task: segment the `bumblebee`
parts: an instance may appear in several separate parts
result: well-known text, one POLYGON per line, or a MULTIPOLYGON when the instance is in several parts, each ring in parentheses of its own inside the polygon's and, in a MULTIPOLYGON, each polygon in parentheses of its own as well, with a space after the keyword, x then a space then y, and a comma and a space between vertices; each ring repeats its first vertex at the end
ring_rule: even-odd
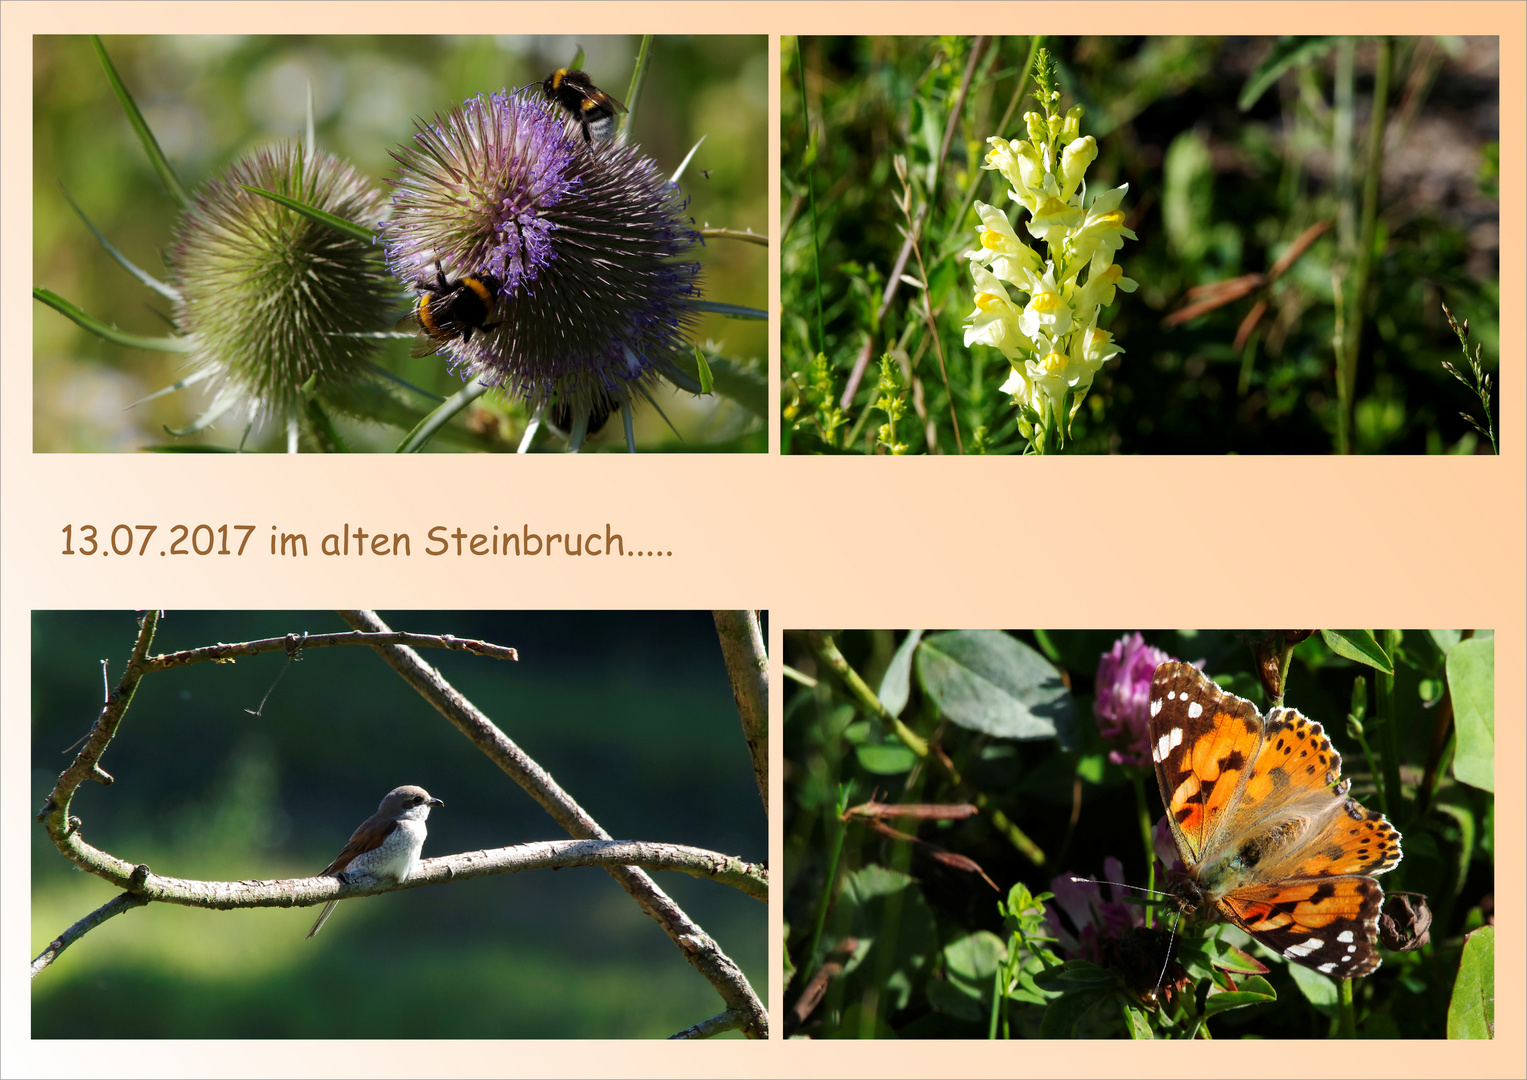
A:
POLYGON ((450 281, 444 274, 441 262, 436 259, 436 281, 422 280, 417 285, 420 295, 417 307, 398 322, 397 330, 418 330, 423 332, 410 349, 410 356, 421 357, 437 352, 440 347, 453 340, 470 341, 473 331, 484 332, 499 326, 498 322, 489 322, 500 288, 499 280, 491 273, 467 274, 450 281))
MULTIPOLYGON (((601 430, 612 415, 618 410, 618 406, 601 396, 595 400, 591 406, 586 435, 591 437, 601 430)), ((551 409, 550 417, 553 425, 563 432, 570 432, 573 425, 572 406, 559 400, 551 409)))
POLYGON ((595 86, 584 71, 564 68, 551 73, 543 82, 542 88, 545 95, 578 120, 586 142, 591 144, 596 138, 604 143, 614 138, 614 117, 616 112, 626 112, 625 107, 612 96, 595 86))

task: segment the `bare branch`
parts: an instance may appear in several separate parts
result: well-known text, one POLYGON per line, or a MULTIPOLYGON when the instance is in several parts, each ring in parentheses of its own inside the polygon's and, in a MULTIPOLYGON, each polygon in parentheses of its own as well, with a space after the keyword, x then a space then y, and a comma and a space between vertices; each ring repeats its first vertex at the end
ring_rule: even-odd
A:
MULTIPOLYGON (((174 878, 155 874, 144 864, 133 866, 85 845, 105 865, 128 868, 125 891, 69 928, 32 962, 33 978, 69 946, 91 930, 121 912, 153 902, 218 910, 266 907, 301 907, 472 878, 534 870, 587 866, 633 866, 681 872, 737 888, 753 899, 768 903, 768 869, 720 853, 692 847, 654 842, 569 840, 543 842, 423 859, 415 873, 404 882, 383 882, 367 877, 346 875, 274 880, 215 881, 174 878)), ((118 875, 101 873, 113 881, 118 875)))
POLYGON ((669 1040, 682 1040, 708 1038, 729 1031, 744 1028, 746 1021, 746 1016, 735 1011, 729 1010, 670 1036, 669 1040))
MULTIPOLYGON (((401 645, 376 645, 376 652, 445 717, 536 800, 564 828, 577 839, 611 839, 592 817, 490 720, 411 649, 401 645)), ((609 867, 608 872, 665 931, 686 958, 710 982, 730 1008, 748 1016, 743 1031, 751 1038, 768 1038, 769 1016, 737 965, 643 871, 633 866, 609 867)), ((339 613, 353 628, 381 634, 390 630, 372 611, 343 611, 339 613)))
POLYGON ((470 653, 495 659, 518 660, 516 649, 478 640, 458 638, 452 635, 429 635, 390 631, 378 635, 358 632, 323 634, 289 634, 282 637, 231 644, 222 643, 146 658, 145 673, 208 661, 219 662, 276 651, 285 651, 292 654, 311 649, 357 645, 407 645, 420 648, 439 648, 470 653))
POLYGON ((642 866, 656 870, 672 870, 710 879, 738 889, 753 898, 767 903, 768 876, 765 868, 706 849, 655 842, 566 840, 541 842, 423 859, 412 876, 403 882, 382 881, 363 875, 339 875, 270 880, 248 879, 237 881, 182 879, 156 874, 144 864, 130 867, 125 885, 137 903, 160 902, 183 906, 222 910, 268 907, 301 907, 472 878, 534 870, 584 866, 642 866))
POLYGON ((717 610, 713 614, 765 814, 769 808, 768 783, 768 655, 756 612, 748 610, 736 611, 717 610))
MULTIPOLYGON (((144 613, 131 656, 116 689, 108 693, 95 723, 86 737, 83 746, 69 766, 61 773, 52 791, 37 815, 54 843, 69 858, 87 869, 99 872, 82 860, 78 849, 82 844, 76 835, 80 819, 70 817, 69 808, 74 794, 87 777, 108 784, 112 778, 99 767, 99 760, 112 740, 146 668, 146 656, 153 639, 159 616, 157 610, 144 613)), ((125 885, 132 868, 119 860, 113 861, 126 869, 119 879, 106 875, 120 885, 125 885)))
POLYGON ((146 897, 125 892, 118 895, 68 928, 47 947, 31 964, 30 975, 33 979, 66 949, 85 934, 110 918, 136 907, 144 906, 149 902, 146 897))

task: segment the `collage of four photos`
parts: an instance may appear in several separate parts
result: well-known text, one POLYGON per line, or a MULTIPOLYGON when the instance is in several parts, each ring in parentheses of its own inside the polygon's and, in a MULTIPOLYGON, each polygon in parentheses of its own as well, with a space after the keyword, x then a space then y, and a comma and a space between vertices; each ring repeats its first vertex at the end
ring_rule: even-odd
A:
MULTIPOLYGON (((46 510, 6 529, 7 703, 31 716, 5 782, 16 820, 25 759, 28 868, 12 859, 7 902, 28 928, 29 983, 5 1008, 7 1075, 47 1075, 92 1046, 246 1045, 272 1055, 293 1040, 545 1040, 521 1066, 544 1074, 912 1075, 891 1045, 1197 1039, 1516 1040, 1495 1028, 1497 632, 1516 644, 1499 700, 1518 703, 1527 546, 1519 384, 1500 364, 1522 341, 1522 278, 1523 34, 846 35, 743 33, 46 33, 10 25, 6 50, 30 55, 31 371, 10 370, 6 469, 45 472, 46 510), (412 536, 310 588, 265 570, 295 535, 201 511, 214 477, 336 509, 351 527, 384 472, 412 536), (724 1065, 549 1056, 556 1040, 762 1040, 788 1049, 724 1065), (418 558, 428 500, 492 523, 491 559, 418 558), (688 535, 693 505, 755 509, 729 536, 688 535), (1396 622, 1404 629, 1225 629, 1261 619, 1396 622), (673 522, 660 552, 600 499, 673 522), (695 548, 730 552, 731 581, 686 564, 695 548), (599 531, 534 534, 568 505, 599 531), (855 456, 1072 460, 848 464, 855 456), (872 1057, 811 1057, 824 1039, 876 1045, 872 1057), (81 462, 102 492, 100 508, 70 501, 81 462), (155 491, 137 519, 119 498, 138 484, 155 491)), ((1015 1059, 992 1056, 953 1070, 1011 1075, 1015 1059)), ((1507 848, 1520 839, 1520 798, 1508 783, 1507 848)), ((231 1068, 190 1057, 166 1075, 231 1068)), ((1463 1074, 1508 1075, 1491 1055, 1463 1074)))

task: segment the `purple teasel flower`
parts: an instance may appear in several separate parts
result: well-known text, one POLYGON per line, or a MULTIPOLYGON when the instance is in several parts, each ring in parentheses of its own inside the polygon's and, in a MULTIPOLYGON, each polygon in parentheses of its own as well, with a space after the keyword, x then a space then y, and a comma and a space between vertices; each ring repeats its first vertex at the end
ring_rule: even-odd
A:
POLYGON ((699 263, 686 257, 699 238, 678 189, 640 149, 604 140, 585 141, 578 126, 534 88, 475 96, 431 123, 420 122, 412 144, 392 153, 402 169, 394 180, 391 218, 380 226, 389 268, 399 279, 424 289, 439 278, 491 275, 492 309, 476 333, 437 339, 453 370, 478 379, 564 421, 575 444, 618 409, 628 423, 634 398, 646 396, 659 375, 691 388, 673 357, 685 352, 699 294, 699 263))

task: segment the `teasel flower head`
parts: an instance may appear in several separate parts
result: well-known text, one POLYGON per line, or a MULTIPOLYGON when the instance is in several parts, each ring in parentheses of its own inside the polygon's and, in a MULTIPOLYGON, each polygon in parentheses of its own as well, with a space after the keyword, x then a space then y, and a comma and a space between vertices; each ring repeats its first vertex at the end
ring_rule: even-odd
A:
POLYGON ((248 187, 280 194, 350 221, 376 222, 385 210, 385 196, 342 159, 292 143, 255 150, 206 183, 176 226, 168 258, 179 296, 175 306, 177 326, 189 337, 192 366, 213 376, 217 396, 213 411, 244 407, 251 421, 293 422, 299 402, 308 390, 331 391, 364 377, 395 307, 394 286, 370 246, 253 192, 248 187))
POLYGON ((467 100, 444 117, 420 123, 412 144, 393 153, 402 170, 394 180, 391 215, 381 228, 388 266, 400 280, 411 285, 437 281, 436 262, 448 279, 491 273, 499 288, 486 330, 442 342, 440 351, 456 369, 536 406, 550 405, 573 418, 605 415, 646 394, 654 376, 677 374, 673 357, 685 348, 698 290, 699 264, 684 257, 698 239, 679 191, 639 149, 616 142, 584 139, 577 125, 536 91, 504 91, 467 100))

